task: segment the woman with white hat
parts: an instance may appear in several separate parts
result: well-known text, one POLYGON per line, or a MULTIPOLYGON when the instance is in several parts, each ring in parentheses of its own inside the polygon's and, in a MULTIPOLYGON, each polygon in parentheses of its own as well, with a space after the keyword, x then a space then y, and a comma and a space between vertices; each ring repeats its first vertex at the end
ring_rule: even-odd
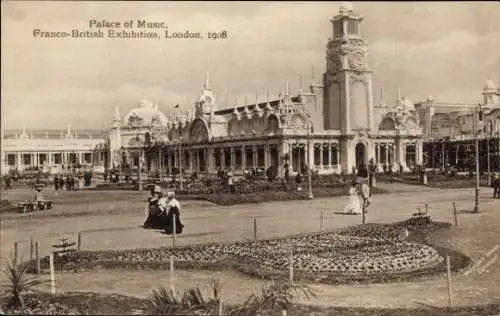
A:
POLYGON ((346 213, 353 214, 360 214, 362 213, 362 209, 358 188, 359 184, 360 184, 357 178, 355 178, 352 182, 351 186, 349 189, 349 198, 344 208, 344 212, 346 213))
POLYGON ((148 216, 146 220, 143 225, 144 228, 162 228, 161 225, 160 215, 159 208, 159 202, 162 197, 161 186, 155 185, 151 190, 151 196, 148 200, 148 216))
POLYGON ((167 213, 167 224, 165 230, 165 234, 173 234, 173 225, 175 221, 175 234, 181 234, 184 226, 181 222, 180 217, 180 205, 177 199, 175 199, 175 192, 170 190, 167 194, 166 199, 162 199, 160 207, 164 207, 164 208, 167 213))

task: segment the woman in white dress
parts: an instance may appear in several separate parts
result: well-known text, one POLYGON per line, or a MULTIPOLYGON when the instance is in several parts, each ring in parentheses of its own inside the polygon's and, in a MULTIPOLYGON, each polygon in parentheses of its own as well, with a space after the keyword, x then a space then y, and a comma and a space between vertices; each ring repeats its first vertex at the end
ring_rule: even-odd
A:
POLYGON ((347 203, 344 208, 344 212, 346 213, 357 214, 362 214, 362 208, 358 190, 357 185, 358 184, 356 180, 354 180, 349 190, 349 197, 347 203))

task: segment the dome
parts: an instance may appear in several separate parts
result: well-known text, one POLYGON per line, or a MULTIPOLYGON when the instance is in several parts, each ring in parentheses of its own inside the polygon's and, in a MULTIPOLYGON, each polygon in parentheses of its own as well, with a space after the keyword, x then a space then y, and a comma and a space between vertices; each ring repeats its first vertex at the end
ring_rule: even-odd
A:
POLYGON ((486 82, 483 90, 486 91, 495 90, 497 89, 495 83, 491 80, 487 80, 486 82))
POLYGON ((402 104, 404 108, 410 111, 415 111, 415 107, 413 103, 408 98, 404 97, 401 101, 402 104))
POLYGON ((125 116, 124 120, 125 124, 134 125, 142 125, 159 124, 163 126, 167 126, 168 120, 164 114, 149 100, 143 100, 139 103, 138 107, 132 110, 125 116))

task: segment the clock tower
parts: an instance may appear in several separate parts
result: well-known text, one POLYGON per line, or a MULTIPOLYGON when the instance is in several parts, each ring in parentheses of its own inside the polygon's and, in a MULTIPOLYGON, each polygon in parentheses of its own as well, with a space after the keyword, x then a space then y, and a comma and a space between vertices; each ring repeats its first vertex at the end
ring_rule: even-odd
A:
POLYGON ((324 75, 324 124, 325 130, 339 130, 341 134, 346 136, 361 132, 366 133, 372 132, 374 127, 373 118, 372 80, 367 57, 367 43, 362 36, 361 25, 364 17, 354 14, 352 3, 343 3, 340 7, 339 14, 332 19, 333 33, 328 43, 326 58, 326 71, 324 75))

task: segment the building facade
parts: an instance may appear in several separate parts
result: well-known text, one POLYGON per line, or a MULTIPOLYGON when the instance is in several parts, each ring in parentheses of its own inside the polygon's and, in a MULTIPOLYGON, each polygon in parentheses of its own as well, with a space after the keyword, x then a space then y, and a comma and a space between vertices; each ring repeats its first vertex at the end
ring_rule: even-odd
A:
POLYGON ((117 167, 124 164, 137 166, 141 161, 149 171, 164 173, 180 167, 187 171, 215 173, 218 169, 231 169, 236 172, 249 168, 259 168, 266 169, 272 166, 280 170, 287 163, 294 173, 308 166, 323 174, 350 172, 362 163, 367 164, 372 158, 380 170, 385 166, 397 170, 401 167, 407 171, 409 167, 422 163, 422 128, 414 106, 408 99, 399 97, 392 107, 374 106, 372 91, 372 72, 369 67, 367 43, 361 32, 362 17, 355 14, 349 5, 343 5, 338 15, 332 19, 333 31, 326 50, 326 71, 319 82, 313 80, 307 91, 300 89, 292 95, 287 83, 284 95, 275 101, 268 98, 260 103, 257 96, 255 102, 222 108, 209 84, 208 75, 195 107, 194 118, 181 115, 170 121, 152 104, 145 102, 122 119, 117 115, 114 126, 110 132, 109 153, 112 158, 108 167, 117 167))
POLYGON ((424 102, 420 102, 415 105, 422 119, 422 125, 424 132, 424 155, 425 165, 430 168, 439 168, 454 167, 458 169, 474 169, 476 151, 475 146, 476 138, 478 139, 479 159, 480 170, 485 171, 489 170, 500 172, 500 91, 492 80, 487 80, 482 91, 481 102, 477 104, 468 104, 436 102, 432 97, 428 97, 424 102))
POLYGON ((25 127, 20 131, 5 131, 2 133, 1 152, 1 167, 2 175, 8 173, 12 170, 16 170, 20 171, 37 169, 44 172, 57 173, 64 173, 78 166, 92 167, 98 170, 104 168, 107 155, 105 148, 105 138, 102 132, 97 131, 77 132, 71 130, 71 126, 68 125, 66 131, 34 131, 28 132, 25 127))
POLYGON ((220 169, 231 169, 236 173, 251 168, 266 169, 273 166, 281 173, 286 163, 293 174, 308 166, 321 174, 350 173, 362 163, 367 164, 373 159, 380 171, 384 169, 406 170, 423 162, 423 131, 418 113, 410 100, 399 96, 390 107, 382 104, 373 105, 372 74, 368 59, 368 45, 362 34, 362 16, 356 14, 350 4, 343 4, 338 13, 332 20, 332 33, 326 48, 326 70, 321 79, 314 78, 306 90, 301 85, 297 91, 292 93, 287 82, 284 93, 276 99, 254 97, 255 101, 232 106, 222 105, 217 100, 217 95, 210 85, 208 74, 198 99, 194 105, 195 110, 192 116, 177 112, 175 116, 168 118, 153 102, 143 101, 137 107, 122 118, 116 107, 114 120, 106 138, 88 144, 90 149, 93 145, 99 153, 106 152, 105 158, 94 160, 108 168, 127 169, 142 168, 150 173, 170 174, 181 166, 186 172, 213 173, 220 169))

